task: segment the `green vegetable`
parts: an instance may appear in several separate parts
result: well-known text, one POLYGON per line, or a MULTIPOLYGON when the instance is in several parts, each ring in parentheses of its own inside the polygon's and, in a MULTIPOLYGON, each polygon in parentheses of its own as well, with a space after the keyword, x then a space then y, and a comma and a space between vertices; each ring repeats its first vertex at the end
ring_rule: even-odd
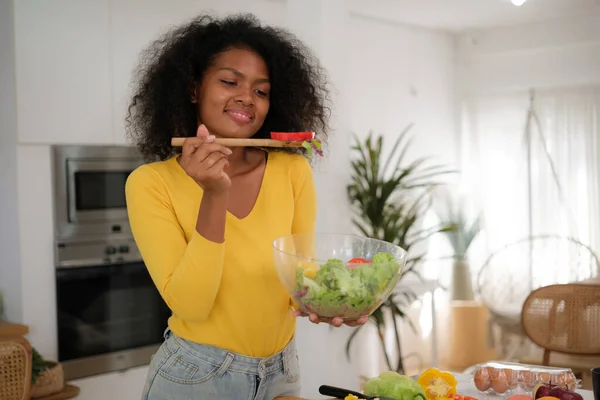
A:
POLYGON ((378 377, 370 379, 365 383, 364 394, 368 396, 382 396, 392 398, 398 400, 426 400, 425 391, 415 380, 408 376, 402 375, 392 371, 391 371, 381 373, 378 377))
POLYGON ((377 253, 369 264, 347 265, 339 259, 330 259, 317 270, 308 270, 299 265, 296 274, 296 292, 293 297, 301 306, 305 312, 313 312, 322 317, 329 317, 342 316, 348 319, 357 318, 363 315, 368 315, 388 296, 399 277, 400 264, 388 253, 377 253))

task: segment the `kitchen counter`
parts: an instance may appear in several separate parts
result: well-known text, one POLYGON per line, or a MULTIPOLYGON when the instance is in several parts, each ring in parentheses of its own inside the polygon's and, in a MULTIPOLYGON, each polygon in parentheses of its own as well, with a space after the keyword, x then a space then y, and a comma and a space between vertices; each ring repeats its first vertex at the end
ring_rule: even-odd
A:
MULTIPOLYGON (((505 398, 501 396, 487 395, 483 395, 478 392, 474 386, 472 382, 472 376, 468 374, 460 374, 454 373, 455 376, 458 382, 457 392, 461 394, 471 396, 481 400, 494 400, 496 399, 501 400, 505 398)), ((584 400, 594 400, 594 396, 592 390, 577 390, 578 393, 581 394, 584 400)), ((279 397, 273 400, 315 400, 313 399, 309 399, 292 396, 286 396, 284 397, 279 397)), ((326 400, 337 400, 332 398, 326 400)))

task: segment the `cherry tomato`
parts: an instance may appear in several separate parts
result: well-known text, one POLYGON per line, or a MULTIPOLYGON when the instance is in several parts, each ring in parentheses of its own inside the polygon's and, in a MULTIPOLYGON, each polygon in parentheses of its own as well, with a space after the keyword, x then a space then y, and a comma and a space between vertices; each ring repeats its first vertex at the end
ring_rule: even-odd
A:
POLYGON ((370 264, 371 262, 362 258, 354 258, 350 260, 349 259, 348 264, 370 264))

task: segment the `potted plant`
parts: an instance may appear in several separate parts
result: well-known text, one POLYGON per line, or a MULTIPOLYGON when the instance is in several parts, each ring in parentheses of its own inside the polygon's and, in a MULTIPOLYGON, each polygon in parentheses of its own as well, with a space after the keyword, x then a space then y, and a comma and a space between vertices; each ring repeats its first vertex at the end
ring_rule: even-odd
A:
MULTIPOLYGON (((443 183, 441 179, 443 175, 454 172, 441 165, 430 165, 427 157, 419 158, 411 162, 405 162, 412 141, 407 134, 413 125, 409 125, 398 137, 390 150, 390 155, 383 159, 384 140, 382 136, 374 137, 371 132, 363 142, 355 137, 355 143, 352 149, 358 157, 351 162, 351 181, 347 188, 348 197, 354 212, 353 224, 363 235, 396 244, 408 252, 407 262, 401 274, 400 281, 410 274, 414 274, 419 278, 418 268, 425 259, 426 254, 415 254, 416 246, 435 234, 448 228, 441 226, 422 227, 423 218, 430 209, 432 204, 431 191, 443 183)), ((406 308, 417 299, 412 291, 394 292, 371 316, 370 321, 375 325, 388 369, 402 373, 404 372, 400 335, 400 328, 398 321, 406 318, 406 308), (392 325, 395 335, 395 353, 399 355, 397 360, 392 360, 392 349, 388 350, 384 339, 385 332, 392 325)), ((361 327, 353 331, 346 344, 346 354, 349 359, 351 345, 361 327)), ((416 330, 411 321, 406 319, 412 329, 416 330)))
POLYGON ((32 380, 30 393, 30 397, 33 398, 48 396, 62 391, 65 385, 64 375, 61 363, 45 360, 36 349, 32 347, 32 380))
POLYGON ((450 299, 453 301, 470 301, 475 299, 472 283, 472 279, 467 254, 471 245, 481 231, 481 213, 470 221, 466 213, 464 201, 453 201, 449 194, 442 195, 445 206, 443 210, 438 210, 437 212, 440 223, 452 229, 447 229, 443 233, 451 247, 453 251, 452 259, 453 259, 451 283, 450 288, 450 299))

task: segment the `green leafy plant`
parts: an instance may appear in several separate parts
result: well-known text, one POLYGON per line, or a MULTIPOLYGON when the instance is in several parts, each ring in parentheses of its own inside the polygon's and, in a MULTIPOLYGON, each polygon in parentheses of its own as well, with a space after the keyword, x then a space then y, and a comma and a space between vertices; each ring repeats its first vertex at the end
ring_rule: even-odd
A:
POLYGON ((482 215, 480 214, 470 220, 465 210, 464 202, 460 201, 453 201, 450 195, 443 195, 445 206, 445 211, 438 210, 437 215, 441 223, 451 228, 443 232, 447 239, 453 250, 453 258, 461 261, 466 260, 468 250, 472 243, 481 231, 482 215))
MULTIPOLYGON (((443 183, 442 176, 454 172, 441 165, 431 165, 428 157, 422 157, 410 162, 405 161, 413 139, 407 135, 413 125, 409 125, 397 138, 387 158, 383 159, 384 140, 382 136, 374 137, 371 132, 362 143, 356 136, 352 150, 357 156, 351 163, 352 170, 351 181, 347 188, 348 197, 354 212, 353 224, 363 235, 395 244, 408 251, 407 262, 401 274, 400 281, 410 274, 414 274, 420 279, 418 268, 425 259, 426 254, 413 254, 416 246, 433 235, 451 228, 441 225, 422 228, 423 217, 429 212, 432 205, 431 191, 443 183)), ((400 373, 404 372, 400 335, 398 320, 405 320, 415 332, 415 326, 404 311, 417 299, 415 293, 409 290, 400 292, 396 290, 370 317, 369 321, 375 325, 388 368, 400 373), (392 362, 391 356, 386 348, 384 338, 390 322, 395 333, 395 345, 398 356, 397 362, 392 362)), ((349 359, 352 342, 362 327, 353 331, 346 344, 346 354, 349 359)))
POLYGON ((41 374, 41 373, 49 368, 49 365, 35 348, 32 348, 32 385, 36 383, 37 379, 41 374))

